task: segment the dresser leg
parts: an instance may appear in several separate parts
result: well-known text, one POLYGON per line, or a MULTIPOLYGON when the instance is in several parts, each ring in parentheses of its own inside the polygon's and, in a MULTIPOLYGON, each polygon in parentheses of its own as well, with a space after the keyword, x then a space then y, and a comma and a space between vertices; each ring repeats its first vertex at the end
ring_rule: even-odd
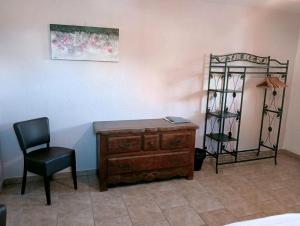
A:
POLYGON ((100 190, 101 192, 106 191, 108 190, 106 182, 101 182, 100 180, 100 190))
POLYGON ((193 180, 193 172, 191 173, 189 173, 186 178, 188 180, 193 180))

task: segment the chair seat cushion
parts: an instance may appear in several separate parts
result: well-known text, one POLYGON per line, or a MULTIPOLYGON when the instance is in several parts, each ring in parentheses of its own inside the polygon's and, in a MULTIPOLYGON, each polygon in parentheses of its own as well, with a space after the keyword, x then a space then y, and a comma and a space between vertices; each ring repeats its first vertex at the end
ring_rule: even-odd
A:
POLYGON ((61 147, 51 147, 49 148, 44 148, 33 151, 28 153, 25 157, 25 161, 27 169, 32 172, 40 175, 44 175, 46 174, 48 176, 71 165, 72 157, 73 154, 75 154, 75 150, 61 147))

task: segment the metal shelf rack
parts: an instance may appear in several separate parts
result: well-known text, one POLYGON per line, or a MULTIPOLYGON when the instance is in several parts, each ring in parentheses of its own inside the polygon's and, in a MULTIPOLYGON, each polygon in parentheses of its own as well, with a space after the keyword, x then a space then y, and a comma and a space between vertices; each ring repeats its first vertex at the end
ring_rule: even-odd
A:
POLYGON ((219 165, 258 160, 269 158, 274 158, 275 164, 277 164, 277 156, 285 94, 285 88, 281 89, 264 89, 264 96, 262 108, 262 116, 260 124, 260 133, 256 148, 244 150, 239 149, 240 134, 245 82, 247 77, 254 75, 263 77, 270 76, 277 76, 282 82, 286 83, 288 71, 289 61, 283 63, 269 57, 263 57, 245 53, 235 53, 226 55, 210 55, 209 74, 207 94, 207 99, 204 134, 203 143, 203 147, 206 151, 207 155, 216 159, 216 172, 217 174, 219 165), (256 158, 240 159, 238 153, 255 152, 256 158), (233 156, 230 161, 219 161, 220 155, 229 155, 233 156), (273 153, 266 156, 261 153, 270 149, 273 153))

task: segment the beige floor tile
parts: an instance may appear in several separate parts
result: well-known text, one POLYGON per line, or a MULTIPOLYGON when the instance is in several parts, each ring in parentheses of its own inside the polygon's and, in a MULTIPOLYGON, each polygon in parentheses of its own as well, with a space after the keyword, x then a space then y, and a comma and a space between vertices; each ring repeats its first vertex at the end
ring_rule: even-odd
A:
POLYGON ((222 209, 224 208, 223 204, 217 199, 213 197, 212 196, 210 193, 198 193, 198 194, 194 192, 186 195, 185 196, 190 206, 194 208, 198 213, 201 213, 215 210, 222 209))
POLYGON ((186 190, 192 189, 196 189, 196 190, 204 192, 207 191, 203 185, 197 180, 193 180, 179 179, 180 180, 175 180, 174 186, 178 192, 184 192, 186 190))
POLYGON ((255 185, 250 182, 245 178, 241 177, 237 177, 239 178, 235 181, 230 181, 228 182, 229 186, 233 188, 234 191, 242 193, 247 193, 247 192, 256 190, 256 189, 255 185))
POLYGON ((141 225, 137 224, 132 225, 134 226, 171 226, 169 222, 165 220, 164 221, 156 222, 148 224, 143 224, 141 225))
POLYGON ((22 217, 20 221, 20 226, 28 226, 37 225, 50 226, 57 225, 57 220, 58 214, 56 209, 50 206, 41 206, 37 207, 28 207, 24 208, 22 217))
POLYGON ((19 226, 30 226, 35 225, 52 226, 57 225, 57 219, 51 218, 49 216, 35 217, 31 216, 31 217, 23 215, 23 217, 19 224, 19 226))
POLYGON ((75 216, 84 218, 91 215, 93 212, 92 206, 87 204, 76 204, 74 205, 60 205, 58 209, 59 210, 58 215, 60 217, 64 217, 75 216))
POLYGON ((61 202, 72 203, 82 203, 91 204, 92 200, 91 201, 91 196, 89 192, 72 192, 68 193, 60 193, 58 194, 56 193, 59 198, 60 203, 61 202))
POLYGON ((58 216, 57 225, 60 226, 94 226, 94 221, 92 212, 89 213, 89 214, 82 216, 81 214, 61 216, 58 216))
MULTIPOLYGON (((14 195, 21 194, 21 184, 17 183, 15 184, 10 184, 8 185, 4 184, 2 189, 1 194, 10 195, 14 195)), ((28 190, 28 187, 27 188, 28 190)))
POLYGON ((79 192, 89 192, 89 185, 88 178, 86 177, 78 177, 77 180, 77 185, 78 187, 76 191, 74 188, 74 186, 72 178, 63 178, 55 179, 52 181, 51 182, 51 190, 58 193, 62 193, 79 192))
MULTIPOLYGON (((15 226, 19 225, 23 216, 23 207, 7 207, 7 216, 6 220, 7 226, 15 226)), ((2 200, 1 201, 2 203, 2 200)))
POLYGON ((132 223, 129 217, 127 216, 123 216, 125 217, 121 217, 109 219, 99 220, 101 221, 96 220, 95 222, 95 226, 132 226, 132 223))
POLYGON ((154 201, 146 202, 142 204, 135 206, 134 205, 128 206, 128 209, 129 215, 134 225, 155 224, 155 223, 164 221, 165 219, 160 209, 155 203, 154 201))
MULTIPOLYGON (((25 203, 24 205, 28 207, 37 206, 46 206, 47 204, 46 198, 46 194, 44 193, 29 193, 24 195, 25 203)), ((57 194, 53 192, 51 192, 51 205, 54 206, 58 206, 59 204, 59 199, 57 194)))
POLYGON ((282 181, 276 179, 276 176, 272 175, 264 175, 255 179, 251 179, 251 183, 253 183, 258 190, 264 190, 269 191, 283 188, 285 187, 285 183, 282 181))
POLYGON ((99 205, 95 204, 94 203, 93 208, 94 219, 99 221, 103 219, 109 219, 118 217, 127 216, 128 214, 128 212, 126 208, 124 207, 108 206, 97 204, 99 205))
POLYGON ((88 193, 72 193, 68 194, 66 193, 63 193, 59 194, 59 204, 57 208, 59 212, 59 217, 66 216, 73 216, 75 215, 83 217, 88 216, 91 212, 92 214, 92 204, 90 198, 90 194, 88 193))
POLYGON ((215 174, 213 160, 206 159, 203 166, 202 170, 194 173, 194 180, 179 179, 125 186, 119 186, 112 188, 105 192, 99 192, 99 181, 96 175, 78 177, 79 190, 75 191, 71 177, 55 178, 51 183, 52 206, 47 206, 43 180, 28 182, 25 195, 20 195, 21 184, 5 185, 0 196, 0 202, 6 204, 8 209, 7 222, 9 226, 14 225, 94 225, 116 226, 121 225, 146 226, 195 225, 221 225, 234 220, 245 220, 285 213, 300 213, 300 161, 280 154, 279 163, 276 167, 273 161, 261 161, 222 167, 219 174, 215 174))
POLYGON ((238 204, 236 203, 246 202, 246 201, 242 196, 240 193, 233 192, 235 193, 229 192, 225 192, 224 190, 224 193, 215 193, 211 192, 211 195, 216 198, 225 206, 232 206, 238 204))
POLYGON ((191 226, 197 226, 204 225, 205 223, 197 213, 195 212, 193 208, 186 206, 182 207, 177 207, 166 210, 163 211, 164 215, 165 215, 172 226, 182 226, 186 225, 191 226))
POLYGON ((14 208, 14 209, 23 207, 25 205, 26 199, 26 195, 23 195, 19 194, 13 195, 9 194, 9 195, 4 194, 0 194, 0 197, 1 203, 6 205, 8 209, 9 208, 14 208))
POLYGON ((124 206, 124 204, 120 194, 113 190, 109 190, 105 192, 98 192, 100 191, 94 192, 90 192, 90 196, 93 203, 94 204, 100 204, 114 206, 124 206))
MULTIPOLYGON (((299 195, 300 195, 300 176, 299 178, 295 178, 286 180, 284 181, 285 183, 285 187, 292 191, 293 192, 299 195)), ((300 173, 300 170, 299 171, 300 173)))
POLYGON ((229 185, 223 182, 219 182, 215 184, 214 185, 207 188, 208 191, 212 193, 222 195, 220 194, 227 193, 232 194, 236 193, 236 190, 229 185))
MULTIPOLYGON (((40 180, 31 182, 26 186, 28 186, 27 193, 34 194, 32 193, 36 193, 40 194, 45 193, 44 184, 42 179, 40 180)), ((50 182, 50 188, 52 188, 53 183, 50 182)), ((51 190, 53 193, 52 189, 51 190)))
POLYGON ((127 192, 125 193, 124 194, 122 190, 122 194, 121 196, 125 203, 128 207, 134 207, 145 204, 146 203, 154 203, 154 198, 153 194, 149 193, 140 192, 138 191, 135 193, 130 192, 130 193, 127 192))
POLYGON ((285 209, 290 213, 300 213, 300 205, 295 205, 297 206, 292 206, 285 209))
POLYGON ((151 191, 153 191, 153 189, 151 189, 147 186, 154 186, 150 184, 152 183, 143 183, 139 184, 123 186, 120 186, 113 189, 118 193, 123 196, 138 196, 136 195, 143 196, 151 196, 151 191))
POLYGON ((262 212, 268 216, 282 214, 287 212, 280 203, 276 200, 268 200, 270 201, 266 201, 257 203, 257 206, 259 206, 262 212))
MULTIPOLYGON (((170 180, 154 182, 147 183, 145 188, 146 188, 148 192, 153 193, 161 191, 172 191, 176 190, 175 184, 176 186, 178 179, 172 179, 170 180)), ((183 180, 187 181, 186 179, 183 180)))
MULTIPOLYGON (((78 188, 76 191, 74 188, 73 181, 71 177, 55 178, 51 180, 50 184, 51 192, 60 193, 80 192, 88 192, 89 190, 88 176, 81 176, 77 178, 77 182, 78 188)), ((41 178, 41 180, 30 182, 28 185, 28 189, 29 193, 45 193, 43 180, 41 178)))
POLYGON ((207 158, 203 163, 201 171, 194 171, 194 179, 199 180, 197 181, 201 181, 206 178, 209 177, 216 175, 215 172, 214 165, 212 165, 209 161, 208 163, 207 158))
POLYGON ((235 205, 226 206, 226 207, 234 216, 238 218, 241 217, 247 216, 249 215, 253 215, 261 212, 261 211, 260 207, 254 204, 247 202, 241 202, 237 203, 233 204, 235 205))
POLYGON ((88 177, 87 175, 89 186, 90 191, 97 192, 101 191, 100 190, 100 188, 99 179, 97 175, 89 175, 88 177))
POLYGON ((117 192, 110 190, 106 192, 91 192, 91 197, 93 201, 93 211, 95 220, 99 222, 102 220, 107 219, 126 216, 128 215, 128 212, 126 207, 121 197, 117 192))
POLYGON ((238 221, 238 219, 234 216, 231 213, 231 212, 225 209, 222 209, 213 211, 207 212, 205 212, 200 214, 201 218, 205 221, 205 223, 211 226, 220 226, 226 224, 232 223, 238 221))
POLYGON ((155 193, 153 193, 153 196, 155 201, 161 209, 166 209, 175 207, 188 205, 188 203, 186 199, 179 193, 176 191, 172 191, 172 190, 170 191, 159 191, 155 193))
POLYGON ((215 173, 210 176, 203 178, 200 180, 198 180, 198 183, 204 187, 204 188, 209 189, 212 187, 215 187, 221 183, 221 179, 223 178, 222 175, 216 174, 215 173))
POLYGON ((274 197, 271 193, 271 192, 263 190, 249 190, 248 192, 246 191, 240 195, 249 202, 255 203, 264 201, 273 200, 274 198, 274 197))
POLYGON ((202 183, 196 180, 192 180, 180 179, 182 180, 177 180, 174 186, 175 187, 177 192, 183 195, 187 195, 189 193, 193 191, 202 192, 207 192, 207 190, 205 186, 200 184, 202 183))
POLYGON ((279 203, 283 206, 287 207, 291 206, 300 205, 300 194, 298 194, 292 190, 285 188, 281 188, 283 189, 278 189, 271 191, 271 193, 279 203))
POLYGON ((259 213, 255 214, 246 216, 239 217, 239 220, 237 221, 243 221, 256 219, 260 218, 267 217, 267 214, 263 213, 259 213))

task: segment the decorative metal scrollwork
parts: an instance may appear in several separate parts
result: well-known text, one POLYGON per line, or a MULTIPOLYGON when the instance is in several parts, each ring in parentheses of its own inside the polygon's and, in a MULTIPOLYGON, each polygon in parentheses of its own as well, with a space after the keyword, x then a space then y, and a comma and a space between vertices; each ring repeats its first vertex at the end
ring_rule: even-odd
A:
POLYGON ((275 89, 271 90, 267 90, 266 101, 265 105, 263 109, 264 115, 265 120, 263 121, 265 122, 263 126, 265 131, 260 142, 261 144, 266 145, 271 148, 276 148, 277 146, 277 133, 280 132, 276 129, 279 127, 279 122, 282 116, 282 102, 283 90, 281 89, 275 89))
POLYGON ((281 62, 270 57, 263 57, 245 53, 234 53, 225 55, 210 55, 208 90, 206 112, 206 119, 204 132, 203 146, 208 154, 216 159, 216 173, 218 173, 218 165, 270 158, 274 158, 276 165, 279 137, 280 139, 280 128, 282 120, 285 92, 289 61, 281 62), (277 88, 264 90, 264 100, 261 113, 262 117, 260 125, 259 143, 257 148, 244 149, 240 149, 240 136, 244 91, 246 79, 250 74, 259 75, 273 85, 268 87, 277 88), (256 157, 244 156, 240 160, 239 153, 252 153, 256 152, 256 157), (219 160, 219 155, 225 157, 219 160), (262 155, 259 154, 262 150, 262 155))
POLYGON ((269 61, 269 58, 267 57, 262 57, 246 53, 233 53, 235 54, 221 55, 213 55, 212 58, 212 62, 215 63, 223 63, 237 61, 246 61, 257 64, 263 64, 267 65, 269 61))
MULTIPOLYGON (((211 73, 209 77, 211 86, 210 87, 208 107, 208 112, 207 133, 211 135, 215 133, 219 133, 220 127, 223 126, 224 128, 224 133, 230 138, 236 138, 237 134, 237 126, 240 119, 240 102, 237 97, 241 97, 243 81, 245 78, 244 74, 239 72, 233 72, 227 74, 227 79, 223 73, 211 73), (224 95, 224 102, 222 108, 222 100, 224 95), (230 85, 226 85, 226 83, 230 83, 230 85), (227 88, 223 91, 225 87, 227 88)), ((215 147, 216 143, 213 139, 208 139, 206 147, 208 151, 212 153, 216 153, 216 151, 235 152, 236 148, 235 141, 231 142, 227 142, 219 149, 215 147)))

